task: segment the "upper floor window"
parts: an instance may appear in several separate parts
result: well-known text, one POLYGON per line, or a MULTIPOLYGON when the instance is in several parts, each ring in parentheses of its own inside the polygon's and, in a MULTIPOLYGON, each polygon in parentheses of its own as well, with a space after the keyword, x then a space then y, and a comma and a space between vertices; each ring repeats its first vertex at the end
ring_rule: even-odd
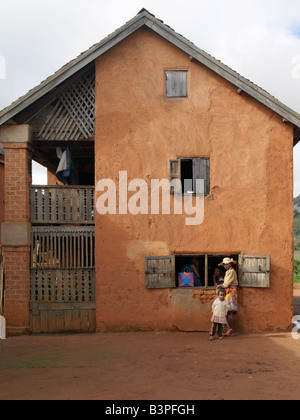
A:
POLYGON ((165 70, 166 93, 166 97, 169 98, 175 98, 188 97, 187 83, 188 75, 188 71, 186 70, 165 70))
POLYGON ((170 185, 170 193, 177 193, 181 194, 194 195, 202 195, 207 196, 210 192, 210 159, 205 157, 195 157, 191 158, 168 159, 168 174, 169 182, 172 182, 174 179, 182 181, 178 185, 182 187, 180 191, 179 188, 175 191, 175 185, 170 185), (197 188, 197 180, 203 180, 203 188, 199 182, 198 187, 197 188))

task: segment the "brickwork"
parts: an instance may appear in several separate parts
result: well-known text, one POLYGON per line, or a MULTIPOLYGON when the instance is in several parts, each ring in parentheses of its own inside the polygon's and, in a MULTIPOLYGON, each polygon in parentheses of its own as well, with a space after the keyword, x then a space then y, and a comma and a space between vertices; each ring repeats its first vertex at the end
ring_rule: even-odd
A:
POLYGON ((4 144, 5 154, 5 194, 4 198, 5 204, 5 212, 4 214, 5 222, 28 222, 30 218, 29 199, 29 186, 31 183, 31 151, 27 146, 27 144, 4 144))
POLYGON ((7 327, 12 328, 21 327, 25 329, 29 327, 29 310, 30 288, 29 266, 30 262, 30 247, 5 247, 5 304, 4 308, 7 327))
MULTIPOLYGON (((29 303, 30 299, 30 247, 27 243, 26 246, 4 246, 5 270, 5 292, 4 315, 6 319, 7 330, 8 334, 29 332, 30 328, 29 303)), ((5 157, 4 196, 4 223, 26 223, 30 222, 29 185, 31 185, 31 164, 32 154, 31 147, 26 143, 4 143, 5 157)))
POLYGON ((193 298, 200 300, 201 303, 205 303, 212 302, 216 297, 216 291, 215 289, 211 290, 210 289, 206 290, 203 289, 199 290, 194 290, 193 298))

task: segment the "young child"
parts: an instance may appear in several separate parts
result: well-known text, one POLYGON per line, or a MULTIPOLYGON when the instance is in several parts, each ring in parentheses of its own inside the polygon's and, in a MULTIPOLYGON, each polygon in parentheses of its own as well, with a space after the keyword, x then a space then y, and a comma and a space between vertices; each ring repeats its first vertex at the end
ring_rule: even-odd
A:
POLYGON ((228 310, 228 304, 226 300, 225 301, 226 292, 224 288, 220 287, 217 292, 217 297, 214 301, 212 305, 212 310, 213 314, 211 319, 212 325, 210 333, 210 340, 213 340, 214 336, 216 332, 216 329, 218 329, 217 333, 220 340, 221 339, 223 338, 223 328, 224 324, 227 324, 227 318, 226 318, 228 310))

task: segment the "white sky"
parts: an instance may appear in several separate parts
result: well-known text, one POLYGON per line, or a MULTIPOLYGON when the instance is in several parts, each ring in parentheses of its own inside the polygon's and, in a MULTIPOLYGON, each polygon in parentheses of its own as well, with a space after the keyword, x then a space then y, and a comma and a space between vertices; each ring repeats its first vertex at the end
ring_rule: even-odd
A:
MULTIPOLYGON (((52 74, 62 66, 124 24, 144 8, 205 51, 264 89, 288 106, 300 113, 300 0, 125 0, 0 0, 0 109, 5 107, 52 74)), ((300 144, 294 148, 294 196, 300 195, 300 144)), ((35 169, 33 182, 40 184, 42 179, 39 171, 35 169)))

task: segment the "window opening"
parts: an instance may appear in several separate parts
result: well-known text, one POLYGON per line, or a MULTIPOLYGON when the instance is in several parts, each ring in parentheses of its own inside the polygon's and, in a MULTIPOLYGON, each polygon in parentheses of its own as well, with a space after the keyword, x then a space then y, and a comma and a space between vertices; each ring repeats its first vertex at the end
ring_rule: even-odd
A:
POLYGON ((169 182, 179 179, 181 183, 181 190, 170 187, 170 193, 190 194, 197 195, 209 195, 210 191, 210 159, 206 157, 189 157, 185 158, 168 159, 168 174, 169 182))
POLYGON ((232 267, 237 271, 238 282, 240 287, 259 287, 263 288, 270 287, 270 255, 258 255, 236 254, 225 253, 227 254, 180 254, 164 256, 145 256, 145 286, 148 288, 174 288, 179 287, 178 282, 178 275, 183 268, 190 265, 193 257, 199 258, 199 267, 200 279, 204 288, 215 287, 215 283, 222 282, 222 274, 225 275, 225 270, 219 265, 225 256, 236 260, 237 264, 232 267), (214 273, 215 269, 221 269, 218 273, 219 278, 214 280, 214 273))
MULTIPOLYGON (((194 258, 198 259, 198 272, 200 276, 201 287, 215 287, 215 283, 221 283, 224 279, 226 270, 221 266, 217 265, 221 263, 224 257, 228 257, 232 258, 236 261, 238 261, 238 255, 226 254, 222 255, 194 254, 189 255, 175 255, 175 267, 176 287, 179 287, 178 274, 186 267, 192 268, 191 267, 194 258)), ((235 264, 234 269, 238 272, 238 268, 235 264)))
POLYGON ((193 183, 193 164, 192 159, 181 159, 181 175, 182 193, 185 194, 191 194, 194 192, 193 183))

